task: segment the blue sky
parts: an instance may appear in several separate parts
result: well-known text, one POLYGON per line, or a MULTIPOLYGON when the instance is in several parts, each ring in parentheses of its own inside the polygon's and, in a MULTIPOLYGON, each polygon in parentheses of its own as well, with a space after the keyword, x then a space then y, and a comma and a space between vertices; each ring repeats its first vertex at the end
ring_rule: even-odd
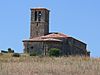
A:
POLYGON ((100 40, 100 33, 99 35, 100 29, 100 0, 0 0, 0 50, 5 50, 10 47, 11 48, 15 50, 17 52, 23 52, 23 45, 22 40, 27 38, 28 39, 30 35, 29 36, 30 30, 30 8, 40 7, 44 7, 49 9, 50 11, 50 32, 61 32, 76 38, 88 44, 88 46, 87 50, 90 50, 91 52, 91 56, 94 57, 100 57, 100 48, 99 44, 100 40))

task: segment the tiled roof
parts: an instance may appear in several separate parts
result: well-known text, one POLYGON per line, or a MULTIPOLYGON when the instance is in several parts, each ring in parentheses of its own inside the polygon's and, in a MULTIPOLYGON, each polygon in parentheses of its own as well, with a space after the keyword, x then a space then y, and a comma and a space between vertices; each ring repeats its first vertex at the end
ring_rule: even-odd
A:
POLYGON ((66 38, 70 37, 62 33, 51 33, 49 34, 44 36, 36 37, 35 37, 31 39, 25 40, 23 40, 23 42, 28 41, 32 42, 35 41, 33 42, 38 41, 36 42, 44 41, 42 42, 47 41, 53 41, 60 42, 62 41, 58 39, 61 38, 66 38))
POLYGON ((57 39, 30 39, 28 40, 23 40, 23 42, 27 41, 32 42, 43 42, 41 41, 46 42, 44 41, 51 42, 49 41, 57 42, 61 42, 61 40, 57 39))
POLYGON ((40 37, 36 37, 36 38, 29 39, 27 40, 23 40, 24 43, 25 41, 28 42, 26 41, 33 42, 43 42, 41 41, 46 42, 44 41, 51 42, 49 41, 57 42, 61 42, 61 40, 52 38, 45 38, 45 39, 40 37))
POLYGON ((62 33, 51 33, 49 34, 41 37, 44 38, 66 38, 70 37, 62 33))

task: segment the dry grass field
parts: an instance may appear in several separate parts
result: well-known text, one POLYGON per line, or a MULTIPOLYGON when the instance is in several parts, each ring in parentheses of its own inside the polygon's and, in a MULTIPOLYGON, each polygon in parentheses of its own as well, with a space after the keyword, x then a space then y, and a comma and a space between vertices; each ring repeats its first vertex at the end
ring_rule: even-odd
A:
POLYGON ((40 56, 33 57, 33 56, 31 57, 27 55, 24 55, 20 57, 11 57, 11 55, 9 54, 5 55, 1 55, 0 58, 0 75, 100 75, 100 58, 95 58, 79 57, 38 57, 40 56))

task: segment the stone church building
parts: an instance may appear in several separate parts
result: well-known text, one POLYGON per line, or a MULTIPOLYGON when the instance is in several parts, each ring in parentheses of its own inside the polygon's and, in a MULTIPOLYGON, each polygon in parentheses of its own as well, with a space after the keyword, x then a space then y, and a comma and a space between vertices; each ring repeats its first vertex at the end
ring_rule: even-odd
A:
POLYGON ((32 8, 31 11, 31 16, 30 31, 30 38, 25 40, 23 40, 24 49, 24 53, 31 53, 35 52, 43 55, 48 55, 48 51, 52 48, 56 48, 60 49, 60 54, 63 55, 82 55, 89 56, 89 52, 86 50, 86 46, 88 46, 83 42, 67 35, 62 33, 56 32, 50 33, 49 30, 49 10, 45 8, 32 8))

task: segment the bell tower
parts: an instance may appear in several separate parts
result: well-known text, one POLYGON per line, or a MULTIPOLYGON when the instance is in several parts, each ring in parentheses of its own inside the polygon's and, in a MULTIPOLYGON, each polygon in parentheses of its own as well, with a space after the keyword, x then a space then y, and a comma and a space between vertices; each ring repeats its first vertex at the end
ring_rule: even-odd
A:
POLYGON ((49 10, 45 8, 32 8, 31 11, 31 20, 30 33, 30 38, 32 38, 45 35, 49 33, 49 10))

